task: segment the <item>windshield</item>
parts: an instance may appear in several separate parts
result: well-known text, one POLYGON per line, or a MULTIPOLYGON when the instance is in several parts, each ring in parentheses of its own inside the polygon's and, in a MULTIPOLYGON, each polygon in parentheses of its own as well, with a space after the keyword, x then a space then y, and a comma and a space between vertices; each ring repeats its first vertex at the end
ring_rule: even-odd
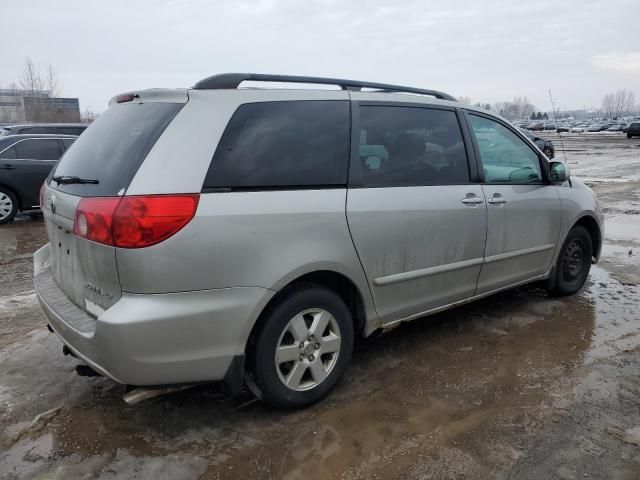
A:
POLYGON ((114 196, 123 194, 146 156, 161 134, 184 104, 174 103, 133 103, 114 105, 101 115, 74 143, 62 158, 49 177, 48 184, 55 189, 78 196, 114 196), (50 180, 53 176, 58 177, 78 177, 84 179, 97 180, 98 183, 60 184, 50 180))

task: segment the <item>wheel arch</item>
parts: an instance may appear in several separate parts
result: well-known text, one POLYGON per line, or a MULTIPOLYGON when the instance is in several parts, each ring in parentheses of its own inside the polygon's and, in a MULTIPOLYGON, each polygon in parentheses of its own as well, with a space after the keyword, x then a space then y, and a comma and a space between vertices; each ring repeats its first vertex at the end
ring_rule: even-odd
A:
POLYGON ((252 327, 245 346, 245 354, 250 355, 251 346, 256 336, 264 324, 271 310, 294 289, 302 285, 315 284, 326 288, 334 292, 344 301, 352 316, 356 336, 362 336, 367 334, 367 305, 362 293, 356 284, 356 282, 344 273, 329 269, 319 269, 302 274, 289 281, 277 291, 264 307, 258 316, 252 327))
POLYGON ((602 232, 598 221, 590 215, 584 215, 576 220, 569 231, 577 226, 582 226, 587 230, 591 238, 593 250, 593 259, 595 264, 599 258, 601 253, 602 243, 602 232))

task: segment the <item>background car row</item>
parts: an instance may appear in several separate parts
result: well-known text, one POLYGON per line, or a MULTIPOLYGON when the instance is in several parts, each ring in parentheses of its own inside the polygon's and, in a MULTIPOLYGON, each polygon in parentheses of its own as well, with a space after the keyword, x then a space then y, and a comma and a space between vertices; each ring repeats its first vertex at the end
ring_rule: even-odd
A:
POLYGON ((11 222, 20 211, 30 215, 36 215, 40 209, 39 190, 51 169, 80 134, 86 129, 87 125, 79 124, 28 124, 26 125, 7 125, 0 127, 0 224, 11 222))

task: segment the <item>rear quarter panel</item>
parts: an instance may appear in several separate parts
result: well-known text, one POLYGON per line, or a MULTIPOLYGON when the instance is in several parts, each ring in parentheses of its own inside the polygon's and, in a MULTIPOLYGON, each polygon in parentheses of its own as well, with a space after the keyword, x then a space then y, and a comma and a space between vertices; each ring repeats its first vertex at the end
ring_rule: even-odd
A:
POLYGON ((366 279, 351 239, 345 216, 346 189, 322 189, 316 190, 206 193, 201 196, 196 216, 188 226, 169 239, 157 245, 142 249, 117 249, 118 270, 123 291, 134 293, 162 293, 235 287, 260 287, 279 290, 301 275, 320 270, 334 271, 349 277, 362 293, 368 320, 376 317, 366 279))

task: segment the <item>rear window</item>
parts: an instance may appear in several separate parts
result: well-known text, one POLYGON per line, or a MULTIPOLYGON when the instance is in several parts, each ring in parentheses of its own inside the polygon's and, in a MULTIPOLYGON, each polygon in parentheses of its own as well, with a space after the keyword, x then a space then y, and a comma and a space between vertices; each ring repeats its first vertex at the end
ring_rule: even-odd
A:
POLYGON ((159 137, 184 104, 168 103, 144 103, 140 104, 122 104, 114 105, 101 115, 73 144, 49 176, 76 176, 81 178, 98 180, 99 184, 70 184, 58 185, 54 182, 48 182, 55 189, 78 196, 114 196, 123 194, 146 156, 159 137))
POLYGON ((204 188, 260 189, 339 186, 346 184, 348 164, 349 142, 349 103, 345 101, 310 101, 269 102, 241 105, 231 119, 219 143, 205 180, 204 188))

